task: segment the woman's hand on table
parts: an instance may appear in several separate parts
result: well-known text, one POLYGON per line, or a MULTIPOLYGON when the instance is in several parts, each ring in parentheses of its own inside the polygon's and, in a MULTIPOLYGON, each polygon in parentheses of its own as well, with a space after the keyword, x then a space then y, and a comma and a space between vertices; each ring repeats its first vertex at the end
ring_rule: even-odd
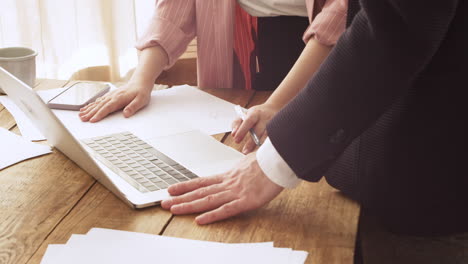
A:
POLYGON ((84 122, 98 122, 110 114, 123 108, 123 115, 128 118, 147 105, 151 98, 151 92, 154 84, 145 84, 130 82, 123 86, 99 98, 94 102, 80 109, 79 117, 84 122))

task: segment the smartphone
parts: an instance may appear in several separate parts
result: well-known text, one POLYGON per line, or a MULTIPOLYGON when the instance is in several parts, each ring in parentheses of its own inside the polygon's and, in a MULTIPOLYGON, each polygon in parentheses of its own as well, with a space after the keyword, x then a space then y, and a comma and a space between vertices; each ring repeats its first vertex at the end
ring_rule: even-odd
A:
POLYGON ((109 84, 102 83, 86 82, 78 82, 67 88, 62 92, 50 100, 49 100, 47 104, 49 108, 67 110, 76 110, 76 111, 90 103, 94 102, 97 98, 107 93, 110 89, 109 84))

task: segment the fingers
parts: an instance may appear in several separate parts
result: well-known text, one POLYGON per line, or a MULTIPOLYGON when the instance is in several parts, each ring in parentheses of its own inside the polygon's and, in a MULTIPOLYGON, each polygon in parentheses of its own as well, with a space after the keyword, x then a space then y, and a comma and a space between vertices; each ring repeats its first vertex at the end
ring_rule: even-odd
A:
POLYGON ((120 108, 118 104, 119 103, 112 99, 109 100, 102 104, 98 107, 97 111, 95 111, 93 115, 89 121, 90 122, 92 123, 97 122, 101 120, 108 115, 113 112, 114 112, 120 108))
POLYGON ((212 176, 210 177, 203 177, 185 182, 180 183, 173 185, 171 185, 168 189, 169 194, 175 196, 181 195, 192 191, 201 188, 212 185, 221 183, 223 179, 219 176, 212 176))
MULTIPOLYGON (((260 143, 264 141, 267 136, 266 128, 266 124, 262 122, 259 122, 255 127, 254 131, 259 139, 260 143)), ((250 134, 248 138, 246 141, 242 150, 242 153, 246 155, 250 153, 256 149, 258 147, 254 140, 253 140, 251 135, 250 134)))
MULTIPOLYGON (((83 111, 91 107, 96 105, 98 103, 106 99, 107 98, 111 97, 107 95, 110 95, 108 94, 105 95, 100 97, 99 97, 93 102, 80 109, 80 111, 83 111)), ((113 93, 109 93, 111 94, 113 93)))
MULTIPOLYGON (((80 111, 79 116, 83 116, 87 114, 90 110, 96 106, 98 102, 103 101, 101 100, 97 101, 96 99, 96 101, 91 103, 80 109, 80 111)), ((103 97, 99 98, 100 99, 103 97)))
POLYGON ((231 126, 232 127, 232 131, 231 133, 232 137, 235 137, 236 135, 236 133, 238 129, 242 122, 242 119, 240 118, 236 118, 233 122, 231 126))
POLYGON ((242 152, 245 156, 246 155, 251 152, 255 148, 255 144, 252 138, 250 136, 246 139, 243 149, 242 147, 242 152))
POLYGON ((85 122, 89 120, 89 118, 87 118, 87 114, 89 113, 91 109, 92 109, 97 105, 94 103, 92 103, 80 109, 79 116, 81 120, 85 122))
POLYGON ((144 99, 140 96, 136 96, 134 100, 133 100, 124 108, 123 113, 126 118, 127 118, 133 115, 147 104, 147 100, 144 99))
MULTIPOLYGON (((244 145, 243 150, 242 148, 242 153, 246 155, 250 153, 255 150, 258 146, 257 145, 254 141, 251 136, 249 136, 244 145)), ((259 134, 257 134, 258 137, 260 142, 264 142, 262 140, 263 136, 259 136, 259 134)))
POLYGON ((180 183, 169 187, 169 193, 173 195, 178 194, 179 196, 167 201, 162 201, 162 208, 169 208, 173 214, 190 214, 202 212, 207 212, 197 217, 195 220, 198 224, 207 224, 228 218, 244 212, 258 208, 269 202, 281 192, 283 188, 270 180, 265 175, 259 166, 255 154, 251 154, 244 157, 238 168, 221 175, 193 180, 188 182, 180 183))
POLYGON ((230 191, 225 191, 223 192, 209 195, 203 198, 195 200, 190 202, 178 204, 171 207, 171 212, 174 214, 191 214, 196 213, 203 212, 215 209, 225 204, 230 202, 235 199, 235 195, 230 191))
POLYGON ((96 104, 97 101, 98 103, 98 99, 100 101, 99 99, 103 98, 102 97, 98 98, 95 102, 93 102, 87 105, 80 109, 80 114, 84 112, 96 104))
POLYGON ((126 90, 122 89, 103 97, 97 99, 96 101, 81 109, 80 110, 79 116, 82 121, 97 122, 101 120, 108 115, 124 107, 124 116, 129 117, 134 114, 148 103, 150 99, 150 95, 145 93, 145 94, 135 92, 131 90, 126 90))
POLYGON ((180 204, 193 201, 195 200, 204 198, 213 194, 215 194, 223 191, 223 187, 219 184, 216 184, 205 187, 203 187, 199 189, 189 192, 179 196, 173 197, 170 199, 162 201, 161 204, 162 208, 167 209, 171 208, 174 205, 180 204))
POLYGON ((110 93, 105 95, 98 98, 93 102, 80 109, 80 111, 79 116, 82 121, 85 122, 89 121, 99 109, 101 107, 110 100, 114 96, 114 92, 110 92, 110 93))
POLYGON ((242 201, 240 200, 234 200, 216 209, 203 214, 195 218, 196 223, 202 225, 209 224, 218 221, 223 220, 241 213, 250 209, 249 208, 244 206, 242 201))
POLYGON ((240 143, 251 128, 255 126, 255 125, 259 120, 259 115, 257 111, 253 111, 246 116, 246 118, 240 125, 236 131, 234 138, 236 143, 240 143))
POLYGON ((98 102, 93 102, 93 103, 88 105, 79 115, 82 121, 87 122, 85 121, 90 121, 99 110, 111 100, 111 97, 106 97, 104 98, 98 102))

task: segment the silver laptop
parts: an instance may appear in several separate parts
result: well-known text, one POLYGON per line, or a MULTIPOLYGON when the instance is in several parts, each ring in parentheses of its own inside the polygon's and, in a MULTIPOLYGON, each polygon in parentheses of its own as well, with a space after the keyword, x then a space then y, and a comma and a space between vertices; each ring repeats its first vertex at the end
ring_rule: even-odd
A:
POLYGON ((116 195, 134 208, 142 208, 159 204, 163 200, 169 197, 167 189, 170 185, 196 178, 218 174, 226 171, 237 163, 244 156, 235 150, 221 143, 210 136, 196 130, 167 136, 142 139, 131 133, 124 131, 103 136, 79 140, 74 137, 37 94, 27 85, 0 67, 0 85, 6 93, 29 118, 47 139, 50 144, 62 152, 116 195))

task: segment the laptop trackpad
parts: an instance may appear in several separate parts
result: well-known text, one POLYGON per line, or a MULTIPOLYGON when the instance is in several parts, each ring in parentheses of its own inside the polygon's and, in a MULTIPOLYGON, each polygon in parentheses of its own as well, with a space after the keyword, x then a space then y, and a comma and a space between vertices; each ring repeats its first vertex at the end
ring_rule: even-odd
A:
POLYGON ((244 155, 230 147, 223 144, 212 137, 196 130, 188 132, 166 136, 147 139, 144 140, 166 155, 201 177, 222 173, 232 168, 244 155))

